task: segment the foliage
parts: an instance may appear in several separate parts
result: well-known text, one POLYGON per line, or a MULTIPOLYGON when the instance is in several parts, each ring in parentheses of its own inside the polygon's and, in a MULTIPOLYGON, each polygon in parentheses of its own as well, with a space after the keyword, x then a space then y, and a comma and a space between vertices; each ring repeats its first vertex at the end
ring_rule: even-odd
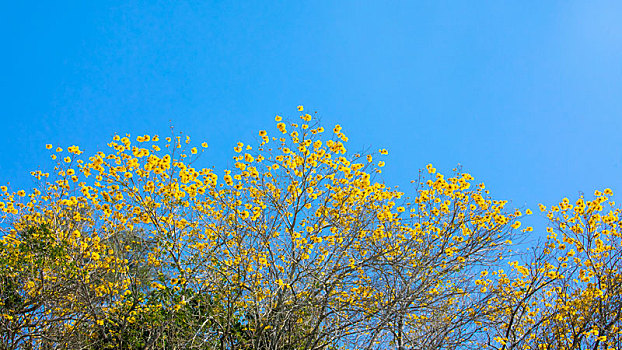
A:
POLYGON ((501 345, 493 348, 513 349, 517 348, 538 349, 622 349, 621 321, 622 313, 622 274, 621 267, 622 243, 620 227, 620 208, 614 208, 615 204, 609 197, 614 194, 609 188, 603 192, 595 191, 593 200, 587 201, 581 196, 573 206, 567 197, 547 211, 545 206, 540 205, 541 212, 545 212, 551 224, 547 229, 548 235, 543 247, 534 251, 522 264, 517 261, 512 261, 512 271, 508 274, 498 270, 494 288, 493 306, 501 307, 494 320, 496 339, 501 345))
POLYGON ((286 123, 277 115, 276 137, 260 130, 257 145, 236 144, 233 168, 219 174, 214 168, 195 168, 201 151, 191 145, 189 137, 174 136, 160 140, 158 136, 113 136, 108 153, 98 152, 85 160, 79 147, 59 148, 50 156, 58 161, 52 173, 32 172, 42 185, 31 194, 2 188, 3 235, 0 244, 0 349, 35 348, 106 349, 452 349, 620 348, 620 257, 619 212, 609 200, 610 190, 597 194, 593 201, 578 200, 574 207, 566 199, 547 214, 552 224, 543 247, 535 247, 528 255, 515 253, 517 241, 533 230, 517 220, 530 212, 508 208, 508 201, 493 199, 483 184, 475 185, 471 176, 457 169, 449 178, 437 173, 431 164, 416 177, 410 190, 404 193, 379 181, 384 161, 373 160, 388 153, 384 149, 375 154, 349 153, 345 146, 348 140, 338 125, 328 134, 313 116, 302 113, 299 121, 286 123), (502 271, 510 258, 510 271, 502 271))

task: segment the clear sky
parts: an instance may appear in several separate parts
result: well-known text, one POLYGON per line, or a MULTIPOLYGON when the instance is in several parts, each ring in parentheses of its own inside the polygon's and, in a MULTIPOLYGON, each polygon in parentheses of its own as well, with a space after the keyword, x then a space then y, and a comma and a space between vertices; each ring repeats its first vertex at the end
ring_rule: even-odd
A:
POLYGON ((458 164, 488 186, 496 197, 512 200, 513 205, 534 207, 539 202, 550 204, 566 196, 576 198, 579 192, 610 187, 617 192, 622 190, 622 1, 205 1, 58 1, 3 1, 0 13, 0 120, 0 183, 10 182, 14 189, 33 185, 27 172, 40 168, 49 170, 52 164, 43 145, 80 145, 87 155, 104 148, 114 133, 167 134, 171 124, 197 141, 211 144, 204 161, 222 168, 231 163, 235 141, 253 141, 258 130, 273 128, 274 115, 297 116, 296 106, 302 103, 307 111, 318 111, 327 128, 339 122, 350 139, 350 150, 387 148, 390 152, 383 175, 386 182, 405 186, 429 162, 446 173, 458 164))

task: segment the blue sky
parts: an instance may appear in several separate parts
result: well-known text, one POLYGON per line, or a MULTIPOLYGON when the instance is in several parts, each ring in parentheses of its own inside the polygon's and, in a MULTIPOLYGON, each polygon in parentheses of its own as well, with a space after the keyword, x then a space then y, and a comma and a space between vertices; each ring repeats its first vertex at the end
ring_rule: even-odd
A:
POLYGON ((67 146, 77 144, 89 154, 104 148, 114 133, 167 135, 170 126, 210 145, 204 161, 220 168, 228 166, 235 141, 253 141, 258 130, 273 128, 274 115, 297 116, 296 105, 303 104, 307 111, 317 111, 327 128, 339 122, 350 139, 350 150, 387 148, 390 152, 383 175, 386 182, 404 187, 429 162, 446 173, 459 163, 478 180, 484 181, 496 197, 510 199, 515 206, 546 204, 606 187, 622 192, 622 2, 612 1, 280 1, 60 1, 50 2, 4 1, 0 13, 0 36, 2 44, 0 59, 0 145, 0 182, 16 189, 32 186, 28 171, 52 168, 44 144, 67 146))

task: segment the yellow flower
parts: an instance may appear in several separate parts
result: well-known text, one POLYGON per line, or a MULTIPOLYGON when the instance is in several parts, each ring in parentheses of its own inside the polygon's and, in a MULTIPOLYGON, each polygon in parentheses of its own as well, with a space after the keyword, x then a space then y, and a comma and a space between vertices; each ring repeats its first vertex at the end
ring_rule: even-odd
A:
POLYGON ((71 162, 71 158, 69 157, 65 157, 64 160, 64 162, 69 163, 71 162))
POLYGON ((267 132, 264 130, 260 130, 259 132, 259 136, 263 137, 267 135, 267 132))
POLYGON ((80 151, 78 146, 72 146, 68 147, 68 152, 71 153, 76 154, 78 155, 82 153, 82 151, 80 151))
POLYGON ((282 121, 282 117, 278 115, 275 116, 275 121, 279 122, 282 121))
POLYGON ((197 152, 197 148, 195 147, 194 146, 191 150, 191 154, 196 154, 197 152))
POLYGON ((336 124, 333 130, 335 134, 336 132, 336 134, 340 132, 342 128, 338 123, 337 126, 336 124))
POLYGON ((46 144, 45 146, 47 150, 48 148, 48 150, 52 148, 52 145, 51 144, 46 144))
POLYGON ((380 149, 379 152, 381 155, 388 155, 388 151, 385 149, 380 149))
POLYGON ((19 190, 17 193, 18 196, 23 197, 25 196, 25 191, 23 190, 19 190))
POLYGON ((378 163, 378 167, 384 167, 385 164, 384 161, 379 161, 378 163))
POLYGON ((200 145, 204 148, 207 148, 208 146, 209 145, 205 142, 204 142, 200 145))
POLYGON ((284 134, 287 132, 286 127, 286 126, 283 122, 277 124, 277 128, 284 134))
POLYGON ((426 164, 426 168, 430 174, 434 174, 436 171, 436 170, 433 166, 432 164, 428 164, 427 166, 426 164))
POLYGON ((62 148, 58 147, 56 148, 56 152, 62 152, 62 148))
POLYGON ((304 109, 302 105, 300 105, 297 107, 298 111, 303 111, 303 109, 304 109))
POLYGON ((151 287, 154 288, 159 289, 157 290, 162 290, 166 288, 165 286, 157 282, 152 282, 151 287))

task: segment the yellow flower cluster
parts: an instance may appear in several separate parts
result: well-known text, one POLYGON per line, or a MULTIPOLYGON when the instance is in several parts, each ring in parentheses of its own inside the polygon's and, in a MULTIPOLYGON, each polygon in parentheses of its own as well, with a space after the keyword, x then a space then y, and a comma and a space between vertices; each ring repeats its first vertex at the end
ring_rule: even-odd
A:
MULTIPOLYGON (((284 324, 308 338, 314 328, 322 334, 340 334, 348 324, 350 340, 391 343, 398 340, 411 344, 440 335, 458 344, 536 349, 548 344, 567 349, 577 336, 580 344, 613 343, 620 338, 619 322, 602 323, 608 317, 618 317, 621 308, 609 307, 620 292, 620 209, 615 209, 610 188, 596 193, 593 200, 578 199, 573 205, 567 198, 549 210, 540 206, 552 223, 544 248, 529 255, 515 255, 513 239, 533 230, 518 220, 533 212, 508 209, 508 201, 493 199, 483 184, 474 185, 472 175, 456 170, 447 178, 429 163, 409 193, 396 190, 377 179, 385 160, 375 160, 372 154, 350 154, 346 146, 349 139, 338 124, 329 136, 310 114, 301 114, 302 125, 275 117, 278 138, 261 129, 256 147, 240 142, 234 147, 233 167, 219 172, 210 167, 195 168, 200 151, 180 136, 161 139, 156 135, 127 136, 114 135, 107 152, 98 152, 85 159, 77 146, 56 149, 59 159, 52 174, 33 172, 43 186, 29 195, 0 186, 0 210, 11 227, 0 241, 0 273, 16 280, 33 305, 45 305, 45 309, 18 315, 16 311, 0 314, 0 324, 47 324, 40 317, 58 322, 66 333, 81 332, 88 338, 110 331, 106 337, 120 336, 110 324, 153 323, 163 327, 172 323, 154 315, 186 315, 191 301, 206 292, 212 299, 212 319, 225 320, 233 315, 254 315, 256 321, 244 320, 247 337, 260 337, 284 324), (54 251, 54 261, 41 257, 54 251), (376 329, 373 336, 359 329, 376 329), (36 243, 45 240, 47 249, 36 243), (292 319, 271 319, 275 315, 292 319), (66 320, 80 319, 80 325, 66 320), (604 317, 597 320, 593 310, 604 317)), ((380 156, 389 155, 386 149, 378 150, 380 156)))

